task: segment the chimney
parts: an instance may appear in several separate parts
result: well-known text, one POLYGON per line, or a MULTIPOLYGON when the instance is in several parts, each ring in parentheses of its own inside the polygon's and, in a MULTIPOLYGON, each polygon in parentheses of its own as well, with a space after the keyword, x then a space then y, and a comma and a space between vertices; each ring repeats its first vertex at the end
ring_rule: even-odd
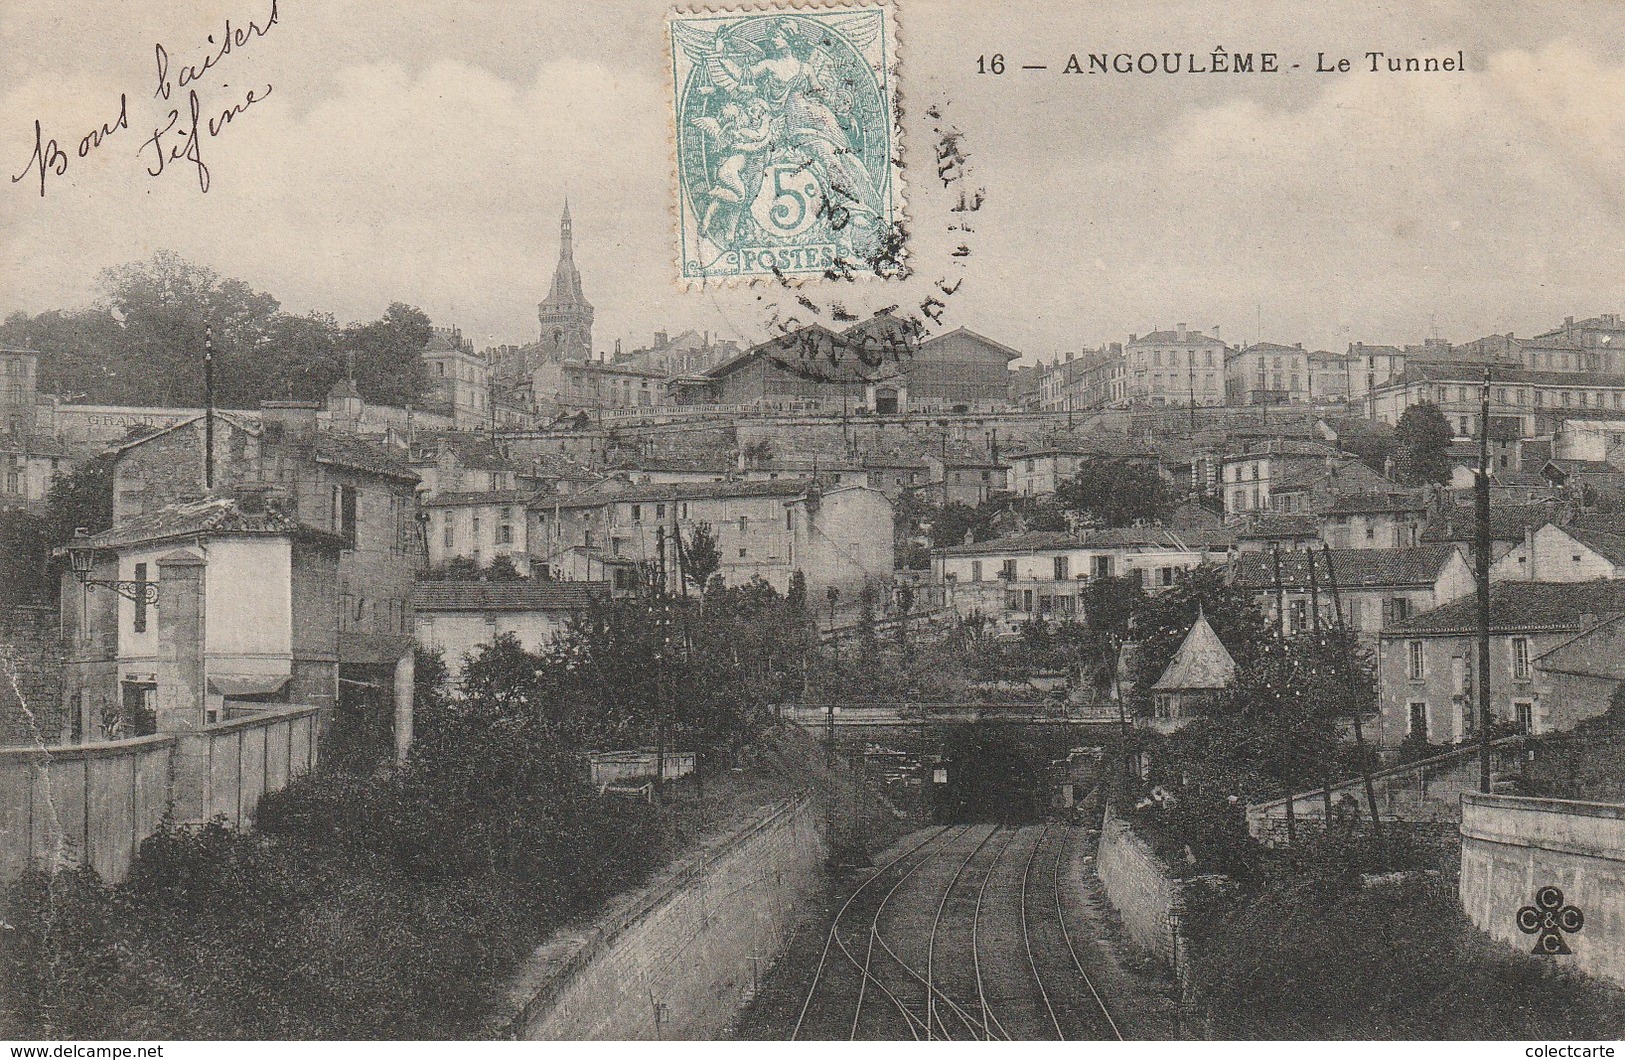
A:
POLYGON ((1566 316, 1564 321, 1565 327, 1571 327, 1574 323, 1574 318, 1571 314, 1570 316, 1566 316))
POLYGON ((1137 335, 1134 333, 1130 333, 1129 339, 1129 343, 1131 344, 1137 341, 1137 335))
POLYGON ((668 332, 661 330, 654 333, 655 346, 663 346, 667 344, 668 340, 668 332))
POLYGON ((1535 541, 1535 529, 1532 524, 1525 527, 1524 544, 1526 559, 1527 576, 1530 581, 1538 580, 1536 569, 1537 563, 1535 541))
POLYGON ((1178 342, 1185 342, 1187 338, 1187 327, 1185 323, 1178 323, 1176 331, 1176 338, 1178 342))

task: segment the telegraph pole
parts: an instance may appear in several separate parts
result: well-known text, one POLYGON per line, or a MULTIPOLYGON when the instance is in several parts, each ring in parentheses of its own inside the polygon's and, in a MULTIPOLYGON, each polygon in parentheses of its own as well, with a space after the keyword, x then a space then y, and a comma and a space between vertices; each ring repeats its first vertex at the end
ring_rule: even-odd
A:
POLYGON ((204 422, 204 473, 206 490, 212 491, 214 484, 214 388, 212 338, 212 326, 206 326, 205 339, 204 372, 205 407, 204 422))
POLYGON ((1478 612, 1478 691, 1480 762, 1480 792, 1491 793, 1491 758, 1490 633, 1491 610, 1490 597, 1491 537, 1489 471, 1489 425, 1491 368, 1486 366, 1481 392, 1481 412, 1479 428, 1479 469, 1475 485, 1476 503, 1476 581, 1478 612))

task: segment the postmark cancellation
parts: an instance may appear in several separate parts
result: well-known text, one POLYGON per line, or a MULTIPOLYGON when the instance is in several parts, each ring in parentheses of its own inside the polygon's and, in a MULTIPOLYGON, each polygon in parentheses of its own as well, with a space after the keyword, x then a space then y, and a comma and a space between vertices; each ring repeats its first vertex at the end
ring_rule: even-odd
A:
POLYGON ((854 2, 815 6, 782 4, 746 9, 677 11, 668 18, 671 70, 679 280, 687 286, 771 278, 795 281, 823 276, 890 275, 900 271, 903 195, 896 78, 896 22, 890 4, 854 2))

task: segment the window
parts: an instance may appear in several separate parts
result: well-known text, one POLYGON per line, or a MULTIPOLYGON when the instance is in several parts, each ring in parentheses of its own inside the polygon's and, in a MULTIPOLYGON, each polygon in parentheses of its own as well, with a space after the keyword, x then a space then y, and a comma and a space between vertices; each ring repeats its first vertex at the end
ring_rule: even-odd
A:
POLYGON ((641 522, 641 505, 635 504, 630 506, 630 518, 633 523, 637 523, 641 522))
POLYGON ((979 583, 982 579, 982 561, 974 559, 971 563, 971 581, 979 583))
POLYGON ((448 550, 454 548, 454 514, 450 511, 443 513, 443 528, 442 535, 443 547, 448 550))
POLYGON ((1529 734, 1533 732, 1533 711, 1534 705, 1532 701, 1514 701, 1514 707, 1516 731, 1520 734, 1529 734))
POLYGON ((345 539, 346 547, 354 549, 357 537, 358 507, 358 491, 355 487, 346 485, 337 485, 332 488, 332 505, 331 528, 345 539))
POLYGON ((1527 680, 1531 677, 1530 668, 1529 640, 1523 637, 1516 637, 1511 640, 1513 676, 1518 680, 1527 680))
POLYGON ((1424 642, 1417 640, 1407 642, 1408 677, 1413 681, 1420 681, 1425 679, 1425 655, 1424 642))
POLYGON ((1111 556, 1092 556, 1091 561, 1091 575, 1096 578, 1109 578, 1111 574, 1111 556))
POLYGON ((1411 603, 1408 598, 1396 597, 1391 600, 1391 613, 1394 621, 1403 621, 1409 618, 1411 614, 1411 603))
POLYGON ((1010 580, 1014 580, 1017 575, 1017 561, 1013 558, 1003 560, 1000 577, 1010 580))
POLYGON ((1172 586, 1174 583, 1174 577, 1176 568, 1169 566, 1159 567, 1159 581, 1162 586, 1172 586))
POLYGON ((137 596, 134 602, 134 633, 145 633, 148 627, 147 614, 148 606, 145 599, 145 587, 147 583, 148 567, 147 563, 137 563, 134 567, 134 579, 137 584, 137 596))
POLYGON ((1053 561, 1053 573, 1054 579, 1058 581, 1065 580, 1069 577, 1069 557, 1065 556, 1056 556, 1053 561))
POLYGON ((471 522, 471 535, 477 553, 479 545, 481 541, 481 519, 477 512, 472 515, 471 522))
POLYGON ((499 511, 499 523, 496 542, 502 545, 513 545, 512 507, 501 507, 499 511))
POLYGON ((1409 726, 1409 736, 1425 741, 1428 739, 1428 727, 1427 706, 1426 702, 1412 702, 1408 704, 1409 726))
POLYGON ((666 506, 663 502, 656 505, 655 515, 656 521, 663 522, 666 516, 666 506))
POLYGON ((738 520, 738 530, 741 535, 747 534, 749 529, 749 520, 747 516, 741 515, 738 520))

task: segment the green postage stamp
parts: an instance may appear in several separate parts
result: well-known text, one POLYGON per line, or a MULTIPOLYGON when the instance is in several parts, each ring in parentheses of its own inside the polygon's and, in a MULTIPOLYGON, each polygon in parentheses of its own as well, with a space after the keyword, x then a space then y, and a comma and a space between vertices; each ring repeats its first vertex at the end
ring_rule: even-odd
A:
POLYGON ((747 10, 677 12, 668 17, 673 89, 679 271, 684 284, 832 276, 891 275, 901 270, 902 190, 896 90, 896 32, 890 4, 856 2, 817 6, 788 5, 747 10))

